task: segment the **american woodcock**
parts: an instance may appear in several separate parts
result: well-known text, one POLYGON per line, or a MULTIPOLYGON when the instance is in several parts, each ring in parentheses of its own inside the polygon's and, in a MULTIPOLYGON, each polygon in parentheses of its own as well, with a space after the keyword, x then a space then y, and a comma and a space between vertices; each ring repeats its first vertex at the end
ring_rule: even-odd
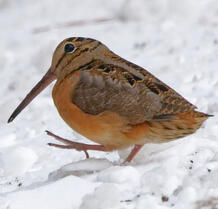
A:
POLYGON ((133 145, 135 146, 125 161, 129 163, 145 143, 159 143, 166 142, 186 136, 195 132, 210 115, 196 111, 196 107, 168 86, 159 80, 146 70, 122 58, 111 51, 105 45, 98 41, 90 38, 76 37, 72 37, 64 40, 58 45, 53 55, 51 67, 41 80, 31 91, 16 109, 8 120, 10 122, 46 87, 55 79, 57 80, 52 93, 53 99, 59 113, 64 120, 72 129, 100 145, 91 145, 74 142, 62 138, 48 131, 46 132, 66 145, 49 143, 49 145, 61 148, 74 149, 85 152, 88 158, 87 150, 111 151, 117 149, 121 149, 133 145))

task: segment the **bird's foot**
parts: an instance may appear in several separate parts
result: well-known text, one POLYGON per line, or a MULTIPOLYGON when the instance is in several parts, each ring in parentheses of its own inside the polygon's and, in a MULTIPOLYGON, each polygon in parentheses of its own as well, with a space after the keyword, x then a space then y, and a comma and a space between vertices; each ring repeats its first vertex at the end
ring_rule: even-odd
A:
POLYGON ((123 164, 131 162, 131 161, 143 146, 144 145, 135 145, 134 147, 128 156, 124 161, 122 164, 123 164))
MULTIPOLYGON (((49 146, 52 146, 63 149, 74 149, 78 151, 84 151, 87 159, 88 158, 89 158, 88 150, 103 151, 110 151, 105 146, 101 145, 93 145, 82 143, 75 142, 68 140, 56 135, 49 131, 46 131, 46 133, 50 136, 54 137, 57 140, 65 144, 65 145, 58 144, 52 143, 48 143, 49 146)), ((131 152, 128 156, 124 161, 122 164, 128 163, 131 162, 131 161, 142 147, 144 146, 142 145, 135 145, 131 152)))
POLYGON ((82 143, 75 142, 68 140, 56 135, 51 132, 47 130, 46 129, 46 133, 50 136, 54 137, 57 140, 65 144, 65 145, 58 144, 52 143, 48 143, 49 146, 53 146, 58 148, 67 149, 74 149, 78 151, 84 151, 87 159, 88 158, 89 158, 88 150, 105 151, 110 151, 107 148, 102 145, 93 145, 82 143))

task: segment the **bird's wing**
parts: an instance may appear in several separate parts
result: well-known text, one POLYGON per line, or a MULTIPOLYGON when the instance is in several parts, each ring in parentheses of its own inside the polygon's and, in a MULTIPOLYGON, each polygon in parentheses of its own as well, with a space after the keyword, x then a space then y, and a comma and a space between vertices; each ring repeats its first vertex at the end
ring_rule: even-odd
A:
POLYGON ((102 64, 96 65, 96 63, 89 67, 81 70, 80 80, 77 84, 72 95, 72 102, 85 112, 89 114, 96 115, 106 111, 112 111, 117 113, 122 116, 127 118, 130 124, 138 124, 148 120, 170 120, 176 113, 185 112, 195 108, 195 106, 191 104, 176 92, 146 71, 142 69, 144 77, 143 79, 137 76, 123 68, 122 67, 110 64, 102 64))

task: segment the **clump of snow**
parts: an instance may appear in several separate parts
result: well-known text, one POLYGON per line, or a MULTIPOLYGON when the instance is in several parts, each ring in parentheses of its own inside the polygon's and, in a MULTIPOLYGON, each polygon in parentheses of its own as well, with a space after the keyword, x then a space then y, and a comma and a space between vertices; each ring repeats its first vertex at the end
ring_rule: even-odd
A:
POLYGON ((2 166, 4 171, 4 175, 7 176, 14 176, 21 175, 25 173, 29 170, 30 170, 33 165, 37 160, 38 157, 37 156, 33 150, 25 147, 18 147, 20 146, 16 147, 16 148, 1 154, 1 161, 3 165, 2 166))
POLYGON ((0 40, 0 64, 1 68, 0 79, 1 86, 0 93, 0 209, 7 209, 61 209, 109 208, 114 209, 150 208, 161 209, 171 208, 180 209, 187 208, 192 209, 213 208, 217 207, 218 186, 217 182, 218 174, 218 138, 217 134, 218 122, 218 72, 217 68, 218 64, 218 4, 217 0, 186 0, 182 1, 168 0, 114 0, 106 1, 98 0, 70 1, 66 0, 40 1, 27 0, 13 1, 0 0, 0 25, 1 29, 0 40), (93 143, 69 129, 60 117, 53 104, 51 96, 52 84, 40 95, 10 124, 5 123, 16 106, 48 69, 50 65, 53 51, 62 39, 73 36, 82 36, 95 38, 103 42, 113 51, 123 57, 147 69, 157 77, 166 83, 198 107, 200 111, 215 115, 206 121, 200 130, 194 134, 182 139, 164 144, 146 144, 130 164, 120 165, 132 149, 121 150, 109 153, 89 151, 90 159, 85 159, 85 153, 74 150, 63 150, 47 146, 47 142, 54 142, 53 138, 46 135, 45 130, 49 130, 67 139, 85 143, 93 143), (79 23, 74 21, 85 21, 79 23))
POLYGON ((35 209, 42 208, 40 209, 57 208, 65 209, 70 208, 77 208, 81 203, 82 198, 87 194, 93 192, 98 183, 94 183, 88 182, 80 178, 73 176, 69 176, 58 181, 46 184, 40 187, 18 191, 19 192, 9 194, 7 198, 10 203, 10 209, 27 209, 31 208, 35 209))
POLYGON ((114 209, 118 207, 120 203, 120 192, 118 187, 112 184, 103 184, 97 188, 96 189, 94 192, 85 196, 84 196, 82 204, 81 204, 79 209, 94 209, 92 208, 99 209, 114 209))
POLYGON ((113 164, 109 161, 105 159, 96 159, 90 158, 88 159, 76 162, 70 163, 61 167, 61 168, 56 171, 55 171, 52 173, 50 173, 49 178, 55 180, 53 179, 61 178, 68 175, 75 175, 79 176, 95 172, 103 170, 109 167, 113 166, 113 164))
POLYGON ((137 184, 138 186, 140 182, 140 176, 137 170, 131 166, 115 166, 110 168, 109 168, 101 172, 98 176, 98 180, 102 182, 113 183, 128 183, 128 185, 132 184, 136 186, 137 184))
POLYGON ((16 134, 10 130, 9 131, 6 125, 2 125, 0 128, 1 132, 0 133, 0 139, 1 137, 0 144, 0 148, 4 148, 5 146, 5 148, 13 145, 16 143, 16 134))

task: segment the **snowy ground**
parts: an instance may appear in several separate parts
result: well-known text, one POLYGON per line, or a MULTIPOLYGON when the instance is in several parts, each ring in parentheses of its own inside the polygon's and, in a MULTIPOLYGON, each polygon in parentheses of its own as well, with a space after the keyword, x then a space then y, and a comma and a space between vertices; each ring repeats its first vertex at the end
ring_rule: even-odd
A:
POLYGON ((185 0, 181 1, 169 0, 86 0, 76 1, 64 0, 60 1, 56 0, 37 1, 31 0, 0 0, 0 98, 0 209, 134 209, 165 209, 169 208, 182 209, 189 209, 218 208, 218 138, 217 134, 218 118, 218 0, 185 0), (78 141, 89 143, 89 141, 75 133, 61 120, 53 104, 51 97, 52 85, 48 88, 11 124, 6 123, 9 116, 16 106, 47 70, 50 64, 53 51, 57 44, 63 39, 72 36, 82 36, 96 38, 108 45, 112 50, 127 59, 144 67, 175 89, 190 101, 198 106, 200 110, 214 115, 196 134, 174 142, 158 145, 147 145, 127 167, 118 165, 128 153, 127 151, 109 153, 91 152, 91 159, 85 161, 85 155, 81 152, 51 148, 45 145, 53 139, 45 134, 46 129, 64 137, 78 141), (95 22, 102 18, 109 21, 95 22), (86 22, 74 22, 84 20, 86 22), (70 26, 65 23, 73 23, 70 26))

